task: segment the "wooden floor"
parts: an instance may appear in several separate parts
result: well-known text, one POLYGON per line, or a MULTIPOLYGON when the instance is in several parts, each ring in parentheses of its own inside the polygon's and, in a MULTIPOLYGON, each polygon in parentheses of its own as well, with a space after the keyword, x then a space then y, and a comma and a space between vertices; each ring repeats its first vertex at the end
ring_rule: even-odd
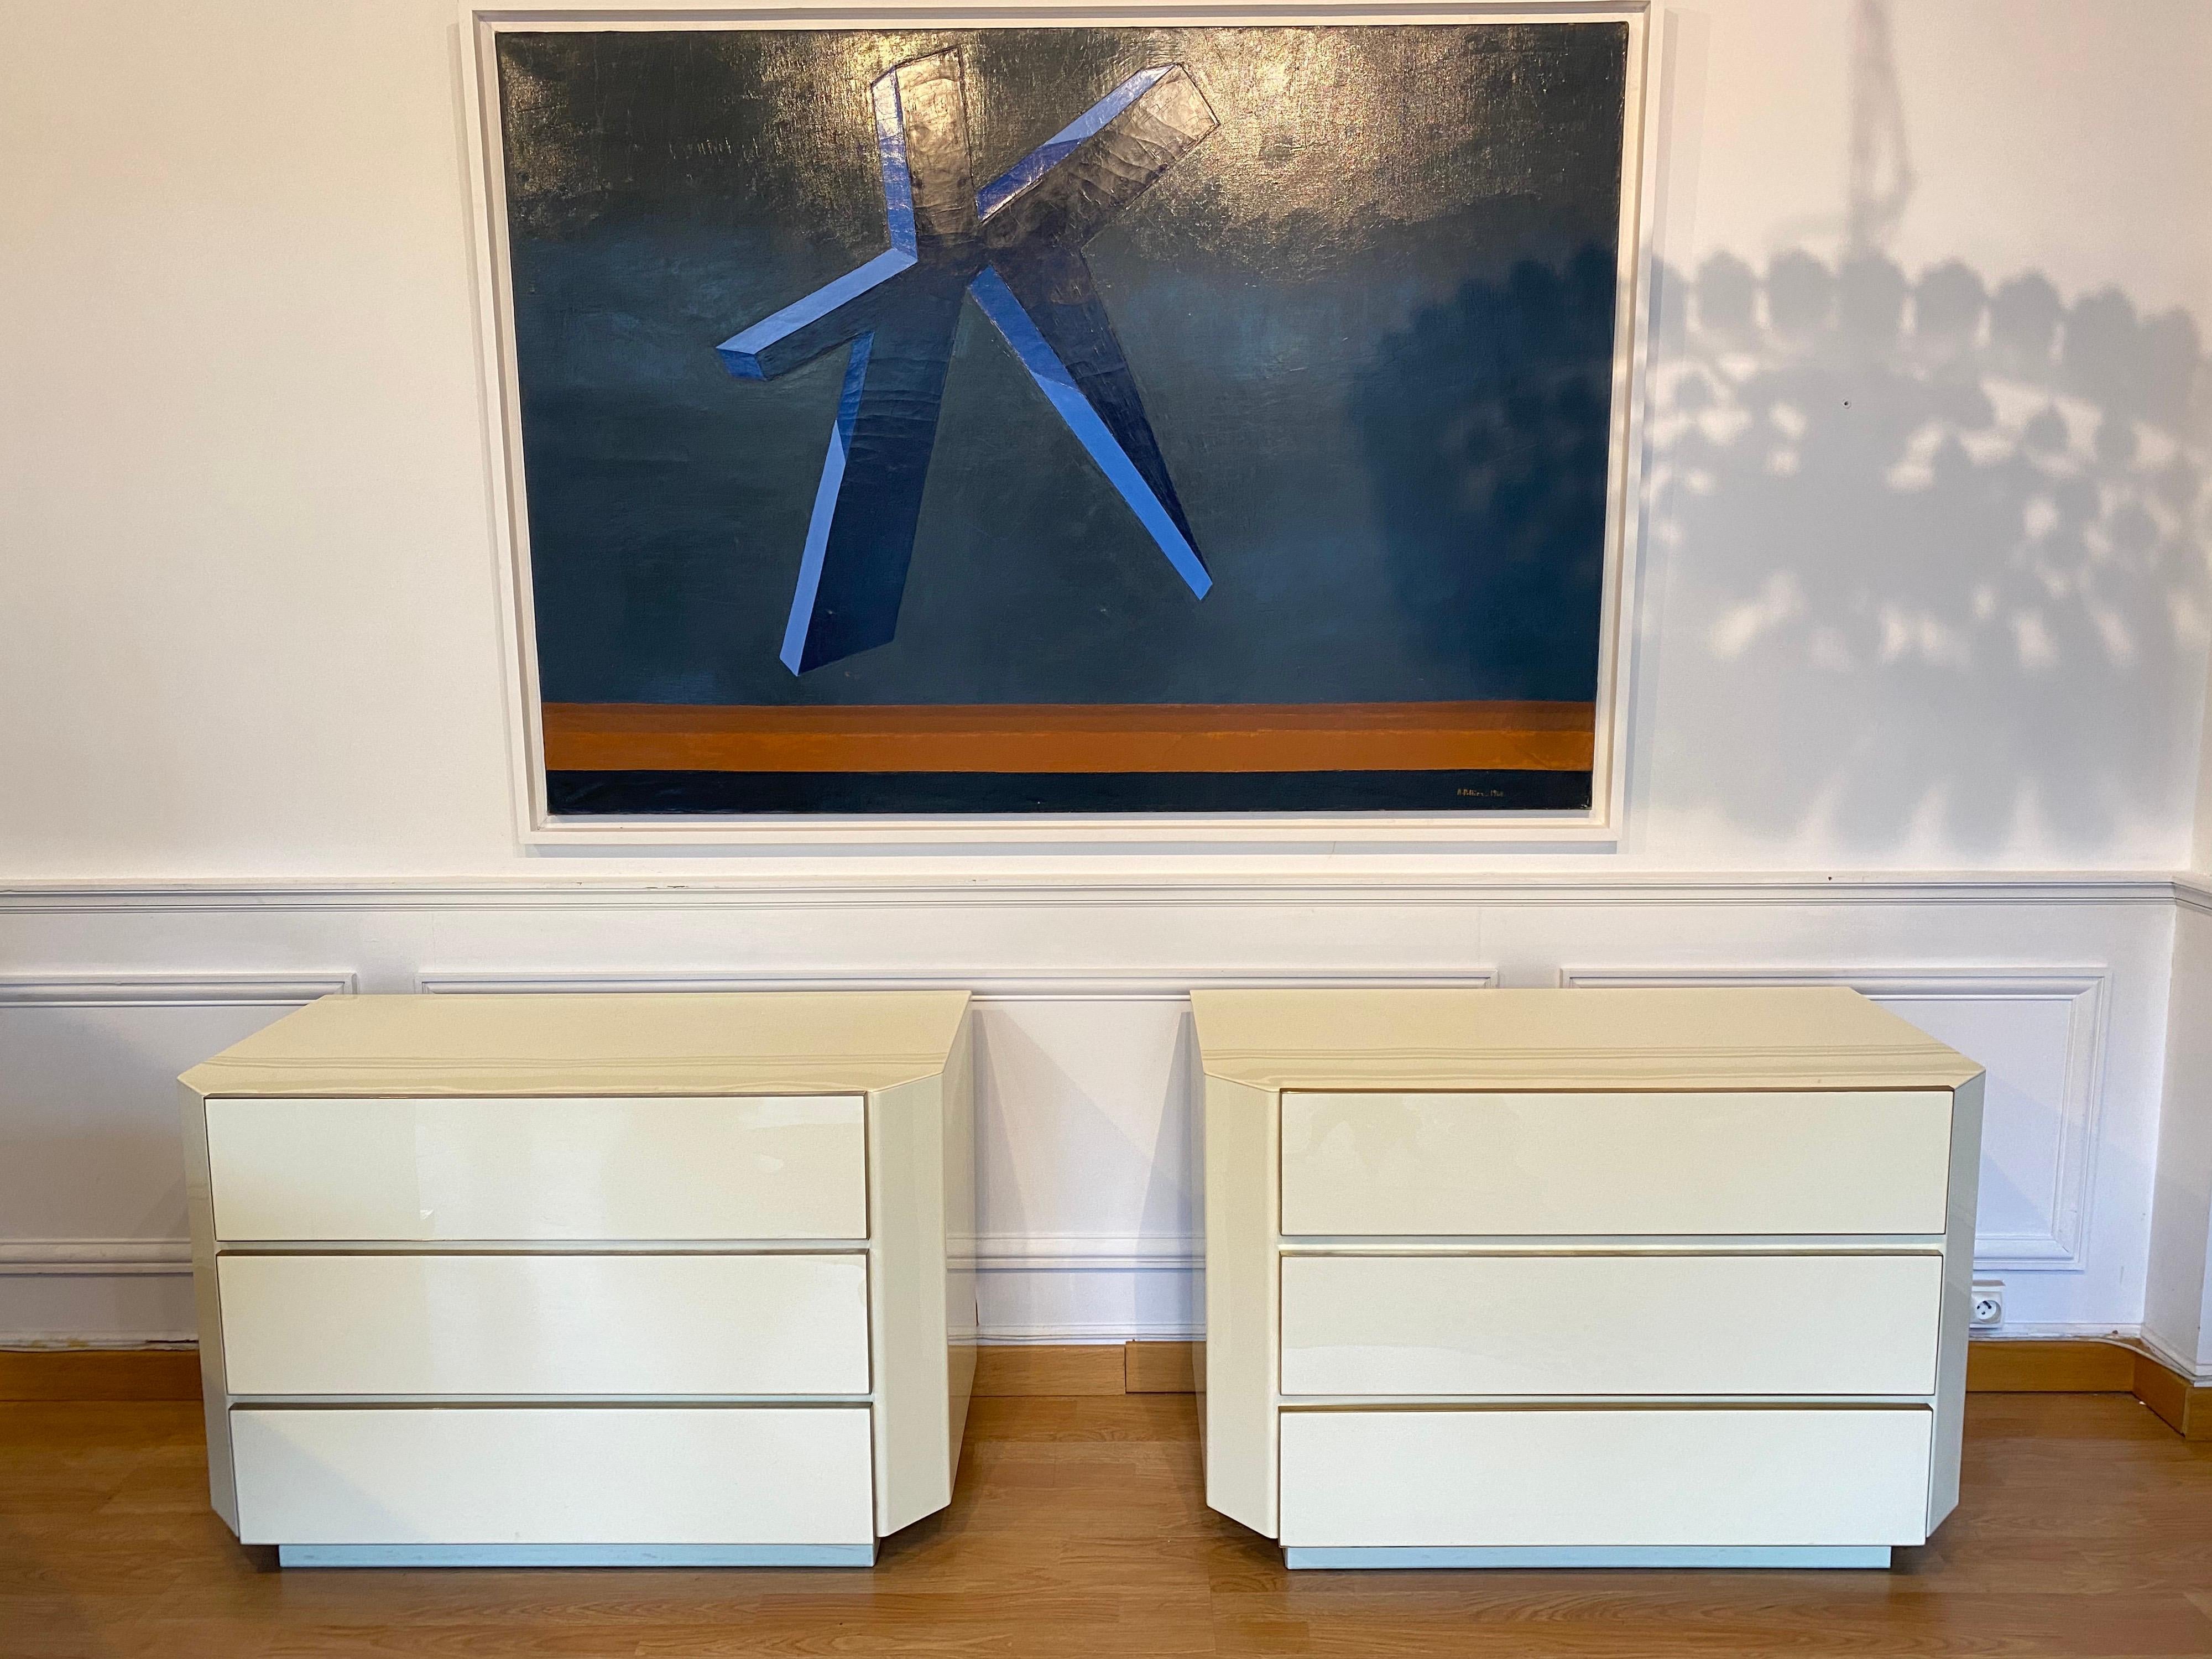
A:
POLYGON ((198 1407, 180 1402, 0 1406, 0 1654, 9 1659, 355 1655, 467 1656, 1009 1655, 1637 1656, 2097 1656, 2212 1655, 2212 1442, 2185 1443, 2126 1395, 1979 1395, 1970 1399, 1965 1504, 1929 1549, 1905 1552, 1893 1572, 1285 1574, 1271 1546, 1205 1510, 1189 1395, 978 1400, 955 1506, 889 1541, 876 1571, 276 1571, 267 1552, 240 1549, 206 1508, 198 1407))

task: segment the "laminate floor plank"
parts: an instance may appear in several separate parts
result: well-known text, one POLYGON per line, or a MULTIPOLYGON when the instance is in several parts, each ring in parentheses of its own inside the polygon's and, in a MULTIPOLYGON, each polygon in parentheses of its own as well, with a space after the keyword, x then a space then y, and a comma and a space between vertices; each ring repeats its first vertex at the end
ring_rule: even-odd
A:
POLYGON ((0 1655, 8 1659, 487 1659, 526 1655, 597 1659, 905 1655, 927 1659, 1065 1659, 1331 1655, 1533 1659, 2160 1659, 2212 1653, 2212 1443, 2184 1442, 2128 1395, 1978 1395, 1970 1400, 1965 1504, 1932 1543, 1881 1572, 1287 1573, 1273 1546, 1205 1509, 1194 1404, 1188 1395, 1014 1397, 975 1401, 953 1506, 884 1543, 877 1570, 276 1571, 271 1551, 240 1548, 207 1508, 199 1411, 188 1402, 0 1405, 0 1655))

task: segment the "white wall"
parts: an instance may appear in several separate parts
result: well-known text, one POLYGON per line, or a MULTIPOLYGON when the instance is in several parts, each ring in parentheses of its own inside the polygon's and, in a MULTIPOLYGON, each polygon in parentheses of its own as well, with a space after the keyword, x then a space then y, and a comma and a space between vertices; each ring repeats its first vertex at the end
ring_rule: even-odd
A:
POLYGON ((1730 259, 1803 295, 1841 253, 1854 105, 1879 122, 1885 77, 1853 72, 1855 6, 1792 0, 1675 8, 1662 246, 1674 279, 1661 291, 1654 359, 1655 449, 1641 661, 1634 846, 1652 861, 1923 868, 2180 863, 2188 847, 2205 662, 2204 379, 2186 420, 2140 417, 2175 400, 2166 377, 2199 368, 2212 295, 2212 221, 2195 208, 2212 175, 2212 116, 2197 91, 2212 56, 2212 11, 2192 0, 2122 6, 2088 0, 1919 0, 1892 9, 1894 84, 1911 185, 1881 256, 1835 283, 1826 325, 1790 328, 1762 281, 1758 326, 1711 328, 1704 276, 1730 259), (1928 312, 1897 327, 1892 285, 1951 264, 1972 291, 2040 277, 2079 321, 2047 368, 1927 330, 1928 312), (2036 417, 2056 410, 2063 434, 2045 440, 2036 417))
POLYGON ((1190 1230, 1176 1103, 1188 1059, 1180 989, 1223 977, 1831 976, 1862 984, 1992 1067, 1984 1243, 2021 1327, 2131 1328, 2142 1322, 2174 905, 2162 872, 2190 860, 2207 663, 2203 406, 2178 410, 2171 380, 2202 353, 2170 311, 2212 316, 2212 120, 2199 94, 2212 11, 2193 0, 1917 0, 1893 17, 1895 82, 1916 185, 1883 241, 1905 283, 1954 260, 1984 289, 2039 273, 2078 319, 2070 355, 2041 366, 1880 319, 1886 269, 1864 264, 1843 281, 1841 318, 1795 326, 1841 248, 1850 111, 1885 83, 1853 72, 1844 0, 1712 0, 1667 15, 1651 457, 1623 847, 1612 854, 954 852, 904 858, 538 856, 514 842, 450 11, 441 0, 96 8, 11 0, 0 68, 0 1335, 183 1333, 173 1074, 333 978, 374 990, 546 976, 702 984, 787 973, 853 983, 929 977, 986 984, 985 1256, 990 1327, 1004 1336, 1098 1335, 1187 1328, 1190 1230), (1726 254, 1742 263, 1751 312, 1731 324, 1726 254))
POLYGON ((2197 775, 2198 794, 2195 811, 2195 833, 2188 868, 2198 873, 2212 872, 2212 684, 2208 684, 2207 705, 2208 714, 2203 726, 2197 775))
MULTIPOLYGON (((507 805, 451 12, 441 0, 216 0, 195 6, 93 8, 12 0, 0 133, 12 159, 0 294, 9 316, 0 489, 8 614, 39 619, 0 660, 0 703, 35 714, 0 728, 0 847, 13 877, 482 873, 519 867, 507 805)), ((2179 532, 2154 483, 2171 434, 2147 427, 2140 464, 2108 469, 2089 532, 2033 545, 2021 526, 2056 489, 1991 471, 1986 512, 1914 477, 1913 457, 1944 434, 1916 390, 1931 372, 1909 342, 1866 349, 1757 330, 1747 348, 1799 402, 1835 395, 1790 477, 1758 439, 1684 449, 1679 380, 1713 350, 1679 281, 1663 296, 1656 354, 1660 417, 1626 862, 1662 868, 2173 866, 2187 854, 2205 664, 2203 537, 2179 532)), ((2040 271, 2068 301, 2111 286, 2140 314, 2212 306, 2212 112, 2200 94, 2212 13, 2196 0, 1921 0, 1896 12, 1897 78, 1917 187, 1892 240, 1906 275, 1959 259, 1987 285, 2040 271)), ((1683 273, 1726 252, 1763 271, 1777 252, 1837 251, 1852 79, 1844 0, 1729 0, 1673 13, 1662 253, 1683 273)), ((2032 380, 1990 387, 1996 425, 1966 434, 2001 455, 2050 399, 2032 380)), ((2108 339, 2084 382, 2124 401, 2150 373, 2108 339)), ((2103 412, 2098 397, 2069 395, 2062 409, 2083 454, 2103 412)), ((1737 398, 1698 424, 1724 430, 1737 398)))

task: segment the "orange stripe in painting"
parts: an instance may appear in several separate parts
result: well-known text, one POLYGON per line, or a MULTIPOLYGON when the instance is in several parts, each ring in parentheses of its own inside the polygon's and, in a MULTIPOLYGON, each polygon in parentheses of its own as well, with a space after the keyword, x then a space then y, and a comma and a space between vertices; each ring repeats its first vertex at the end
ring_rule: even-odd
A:
POLYGON ((1498 702, 1275 705, 1036 705, 743 708, 641 704, 547 704, 543 710, 546 766, 552 771, 1060 773, 1385 771, 1484 769, 1588 771, 1593 764, 1594 706, 1586 702, 1498 702))

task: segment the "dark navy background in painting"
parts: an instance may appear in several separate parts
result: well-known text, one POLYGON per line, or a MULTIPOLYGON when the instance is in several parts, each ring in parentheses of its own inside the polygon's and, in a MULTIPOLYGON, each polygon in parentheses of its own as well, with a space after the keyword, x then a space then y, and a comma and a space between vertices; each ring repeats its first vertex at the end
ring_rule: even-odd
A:
POLYGON ((1118 708, 1395 709, 1589 706, 1597 690, 1627 33, 1617 22, 1271 29, 1048 29, 865 33, 743 31, 505 33, 499 38, 511 264, 539 672, 554 811, 1553 810, 1589 804, 1589 767, 1465 751, 1470 763, 1343 764, 1342 745, 1285 766, 1279 748, 1216 769, 1124 744, 1073 770, 924 758, 848 767, 772 742, 756 764, 681 758, 665 738, 636 751, 550 741, 554 709, 632 707, 759 714, 775 732, 867 724, 866 710, 1118 708), (885 210, 868 88, 890 69, 951 48, 961 56, 976 179, 993 179, 1138 70, 1180 64, 1220 124, 1087 245, 1086 258, 1213 586, 1196 599, 974 302, 962 305, 894 638, 795 676, 778 656, 847 364, 843 347, 765 382, 732 380, 714 346, 885 250, 885 210))

